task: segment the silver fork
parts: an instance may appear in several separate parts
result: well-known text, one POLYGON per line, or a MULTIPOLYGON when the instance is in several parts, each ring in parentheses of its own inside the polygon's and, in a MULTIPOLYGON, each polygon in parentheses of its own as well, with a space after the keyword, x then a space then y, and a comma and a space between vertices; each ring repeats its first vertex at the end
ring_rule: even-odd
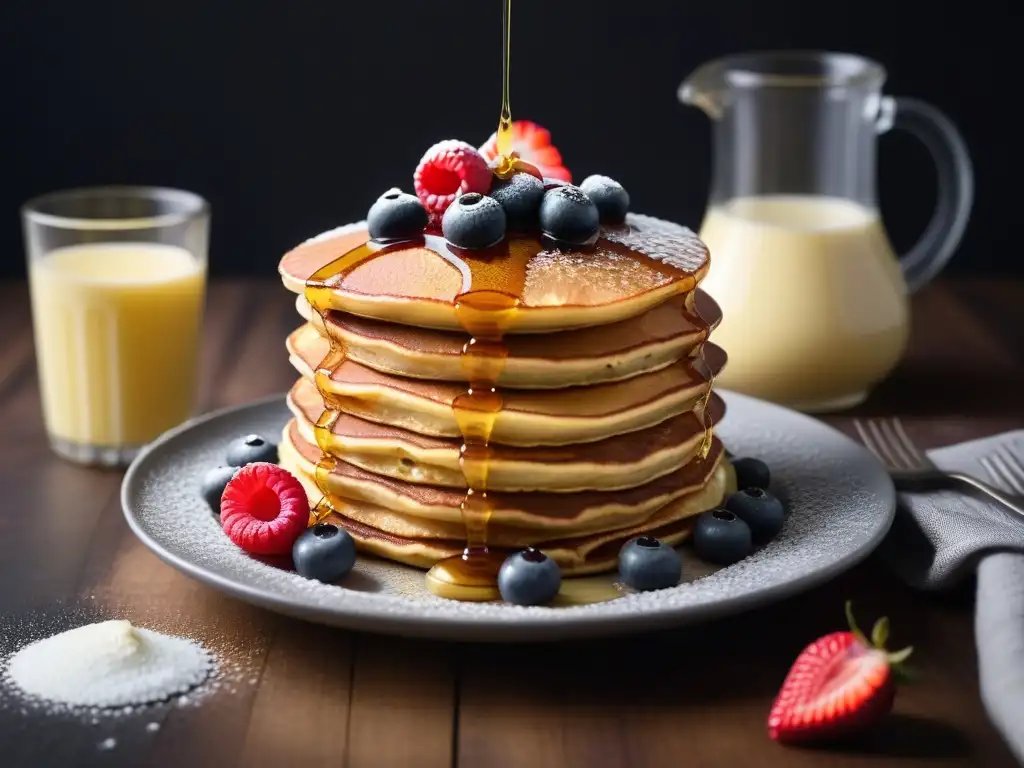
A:
POLYGON ((930 459, 925 452, 916 447, 907 434, 898 418, 861 421, 854 419, 854 425, 864 445, 885 465, 897 488, 911 490, 972 489, 983 494, 1024 519, 1024 506, 1011 496, 968 474, 941 470, 930 459))
POLYGON ((1018 496, 1024 498, 1024 466, 1019 458, 1004 446, 999 448, 992 454, 982 457, 980 462, 995 484, 1008 489, 1018 496))

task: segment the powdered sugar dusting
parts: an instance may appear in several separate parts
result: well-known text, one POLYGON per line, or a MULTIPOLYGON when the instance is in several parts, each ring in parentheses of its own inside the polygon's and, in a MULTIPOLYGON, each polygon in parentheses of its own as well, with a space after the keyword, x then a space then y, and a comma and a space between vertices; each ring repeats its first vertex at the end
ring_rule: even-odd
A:
POLYGON ((586 205, 588 206, 592 203, 585 193, 578 187, 571 185, 558 187, 554 194, 560 195, 567 200, 577 205, 586 205))
POLYGON ((709 256, 707 248, 694 232, 687 227, 645 215, 631 213, 626 216, 627 227, 619 229, 604 229, 601 236, 606 240, 629 248, 637 252, 686 272, 691 273, 697 272, 707 263, 709 256))
POLYGON ((527 265, 524 294, 530 297, 529 306, 597 305, 648 292, 671 282, 671 277, 630 255, 623 254, 601 246, 600 241, 593 251, 581 251, 550 249, 542 251, 532 258, 527 265))

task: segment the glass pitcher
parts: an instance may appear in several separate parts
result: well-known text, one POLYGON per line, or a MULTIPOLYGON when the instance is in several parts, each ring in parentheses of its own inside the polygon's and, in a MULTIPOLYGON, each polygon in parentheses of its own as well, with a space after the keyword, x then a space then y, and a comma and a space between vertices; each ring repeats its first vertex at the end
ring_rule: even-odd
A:
POLYGON ((701 108, 713 121, 713 178, 709 204, 700 233, 711 252, 711 270, 703 286, 720 303, 725 318, 713 338, 730 356, 720 380, 722 386, 807 411, 832 411, 857 404, 894 368, 904 350, 908 333, 907 294, 922 287, 942 269, 955 250, 965 230, 973 199, 973 171, 965 144, 950 120, 935 108, 918 100, 881 95, 886 72, 879 64, 858 56, 820 52, 772 52, 735 55, 707 63, 694 72, 679 88, 680 101, 701 108), (903 128, 918 136, 930 151, 938 168, 938 206, 920 241, 904 255, 897 257, 881 224, 876 203, 876 137, 892 128, 903 128))

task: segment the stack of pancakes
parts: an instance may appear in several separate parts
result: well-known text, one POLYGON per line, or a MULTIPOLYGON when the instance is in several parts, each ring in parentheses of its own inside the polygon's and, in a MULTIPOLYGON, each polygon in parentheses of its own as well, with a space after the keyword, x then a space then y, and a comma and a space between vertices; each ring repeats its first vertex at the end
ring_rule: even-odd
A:
MULTIPOLYGON (((721 317, 717 305, 696 287, 708 269, 708 251, 687 228, 631 214, 625 226, 605 230, 594 249, 555 249, 521 238, 509 248, 521 257, 520 271, 510 266, 507 281, 520 300, 502 342, 507 353, 497 383, 503 398, 490 438, 487 494, 493 509, 487 528, 487 545, 498 550, 540 547, 569 575, 613 569, 619 548, 628 539, 643 532, 674 544, 686 537, 692 516, 721 503, 731 474, 710 427, 724 415, 724 404, 712 391, 713 380, 725 363, 725 354, 706 339, 721 317)), ((299 294, 297 308, 306 322, 287 338, 288 354, 300 377, 287 398, 294 417, 285 428, 280 446, 281 463, 305 483, 313 506, 326 494, 334 510, 332 520, 346 528, 363 549, 404 563, 426 568, 463 550, 467 537, 460 510, 467 488, 459 460, 463 440, 452 404, 468 388, 462 351, 468 339, 455 310, 456 298, 470 289, 474 270, 457 253, 428 241, 385 250, 337 279, 315 309, 306 298, 307 279, 367 240, 366 229, 356 226, 324 234, 286 254, 279 267, 285 286, 299 294), (328 428, 316 428, 327 401, 340 413, 328 428), (331 349, 343 352, 330 367, 321 366, 331 349)))

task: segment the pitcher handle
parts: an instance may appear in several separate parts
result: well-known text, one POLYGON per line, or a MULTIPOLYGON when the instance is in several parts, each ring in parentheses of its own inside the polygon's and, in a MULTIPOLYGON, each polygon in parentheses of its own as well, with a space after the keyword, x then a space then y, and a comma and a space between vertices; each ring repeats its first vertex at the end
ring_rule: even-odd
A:
POLYGON ((973 202, 974 180, 972 163, 964 140, 952 121, 943 113, 926 102, 906 97, 885 97, 880 109, 879 130, 884 131, 891 127, 904 130, 916 136, 928 149, 936 165, 938 182, 938 196, 936 208, 923 234, 912 248, 899 258, 909 292, 914 292, 923 287, 943 269, 959 245, 967 225, 973 202))

